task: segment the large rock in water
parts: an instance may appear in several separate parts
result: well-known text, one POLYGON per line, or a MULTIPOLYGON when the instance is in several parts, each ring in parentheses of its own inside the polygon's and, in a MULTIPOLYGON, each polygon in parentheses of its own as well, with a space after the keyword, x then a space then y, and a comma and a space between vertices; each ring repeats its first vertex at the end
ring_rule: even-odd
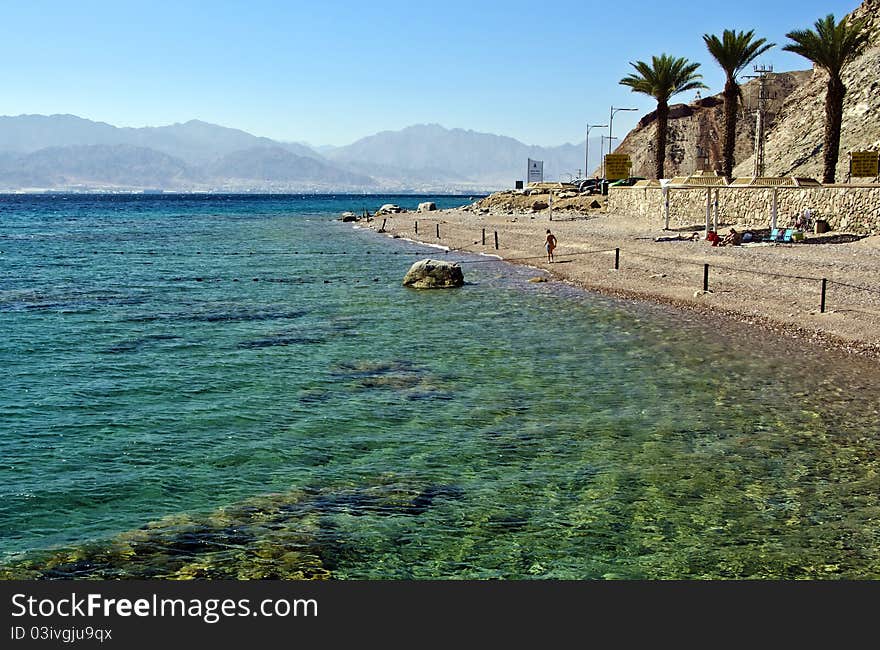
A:
POLYGON ((408 287, 424 289, 461 287, 464 283, 463 273, 459 264, 429 259, 424 259, 413 264, 404 278, 403 285, 408 287))
POLYGON ((437 209, 435 202, 423 202, 418 205, 417 211, 421 213, 423 212, 436 211, 437 209))

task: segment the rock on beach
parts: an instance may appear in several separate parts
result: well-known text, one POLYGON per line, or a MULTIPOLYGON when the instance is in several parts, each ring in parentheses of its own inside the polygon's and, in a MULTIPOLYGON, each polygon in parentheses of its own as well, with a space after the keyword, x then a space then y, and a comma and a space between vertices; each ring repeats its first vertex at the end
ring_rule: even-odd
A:
POLYGON ((399 205, 393 204, 383 204, 376 213, 376 216, 380 216, 400 213, 404 211, 399 205))
POLYGON ((463 271, 458 264, 430 259, 424 259, 414 263, 404 277, 403 285, 408 287, 421 289, 448 288, 461 287, 464 283, 463 271))

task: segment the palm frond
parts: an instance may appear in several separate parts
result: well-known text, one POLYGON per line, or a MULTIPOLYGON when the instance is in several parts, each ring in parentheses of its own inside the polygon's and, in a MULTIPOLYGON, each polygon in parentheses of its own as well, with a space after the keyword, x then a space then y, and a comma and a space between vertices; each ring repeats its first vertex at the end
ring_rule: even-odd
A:
POLYGON ((860 55, 869 42, 869 32, 865 28, 865 20, 849 20, 845 18, 838 22, 831 13, 824 18, 820 18, 814 24, 815 29, 797 30, 789 32, 786 36, 791 42, 782 49, 801 55, 827 71, 834 77, 838 77, 842 69, 860 55))
POLYGON ((754 29, 746 32, 731 30, 724 30, 721 38, 714 35, 704 34, 703 39, 710 54, 724 71, 729 81, 735 81, 736 77, 753 61, 759 56, 775 46, 775 43, 768 43, 764 38, 754 39, 754 29))
POLYGON ((706 87, 700 80, 703 75, 695 73, 701 64, 689 62, 686 58, 663 55, 653 56, 650 64, 643 61, 630 62, 635 72, 621 79, 619 83, 629 87, 634 91, 652 96, 659 102, 667 102, 671 96, 689 90, 706 87))

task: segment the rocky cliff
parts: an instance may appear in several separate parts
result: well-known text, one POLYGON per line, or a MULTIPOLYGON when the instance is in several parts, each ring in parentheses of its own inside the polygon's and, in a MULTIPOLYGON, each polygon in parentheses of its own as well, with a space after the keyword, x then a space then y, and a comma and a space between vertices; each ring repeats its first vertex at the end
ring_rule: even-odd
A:
MULTIPOLYGON (((689 174, 695 171, 720 169, 723 127, 723 99, 720 94, 694 100, 691 104, 675 104, 670 107, 668 140, 665 173, 667 177, 689 174)), ((616 149, 616 153, 629 153, 633 159, 632 175, 652 178, 654 169, 654 145, 656 138, 656 111, 645 116, 616 149)), ((752 160, 756 123, 754 110, 757 106, 759 91, 759 80, 753 79, 742 85, 742 98, 737 126, 736 161, 752 160)), ((767 103, 767 123, 770 129, 778 122, 777 118, 786 100, 811 78, 809 70, 768 74, 767 88, 769 99, 767 103)), ((747 172, 740 175, 751 175, 751 165, 747 172)))
MULTIPOLYGON (((769 74, 769 100, 765 144, 765 174, 772 176, 794 175, 821 179, 826 72, 811 70, 769 74)), ((840 182, 847 178, 850 150, 880 149, 880 6, 880 0, 866 0, 849 16, 865 20, 872 36, 871 44, 859 59, 844 70, 843 78, 848 90, 844 105, 839 164, 836 177, 840 182)), ((669 138, 665 167, 666 177, 686 174, 702 169, 720 169, 723 100, 721 94, 670 107, 669 138)), ((754 79, 742 85, 744 102, 738 119, 734 176, 751 176, 754 165, 755 108, 757 104, 759 82, 754 79)), ((650 112, 626 137, 616 151, 631 154, 633 161, 632 174, 652 178, 656 115, 650 112)), ((802 26, 813 27, 811 22, 802 26)))
MULTIPOLYGON (((787 97, 774 125, 768 132, 765 147, 765 164, 768 175, 791 175, 821 178, 824 129, 824 103, 827 75, 823 70, 814 69, 805 83, 787 97)), ((848 153, 855 150, 880 149, 880 49, 880 0, 866 0, 849 16, 866 20, 866 28, 871 32, 871 44, 859 58, 844 70, 843 77, 847 92, 844 102, 840 150, 836 176, 838 182, 846 180, 849 167, 848 153)), ((744 157, 737 156, 736 175, 749 175, 753 164, 752 156, 744 157)))

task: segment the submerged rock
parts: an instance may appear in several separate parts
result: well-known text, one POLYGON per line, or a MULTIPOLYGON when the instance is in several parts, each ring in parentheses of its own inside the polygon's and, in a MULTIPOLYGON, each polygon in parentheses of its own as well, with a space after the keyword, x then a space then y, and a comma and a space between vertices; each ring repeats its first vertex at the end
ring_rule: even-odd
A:
POLYGON ((355 379, 394 373, 403 373, 418 372, 417 368, 411 361, 405 360, 381 361, 377 362, 364 360, 358 360, 356 361, 348 361, 342 362, 334 366, 332 370, 332 375, 338 378, 355 379))
POLYGON ((402 284, 407 287, 428 289, 437 288, 448 288, 461 287, 464 283, 463 271, 458 264, 430 259, 424 259, 413 264, 405 276, 402 284))
POLYGON ((323 580, 331 578, 339 554, 337 549, 348 546, 349 540, 336 533, 334 518, 367 515, 396 517, 421 515, 440 501, 459 500, 465 495, 457 485, 414 484, 393 474, 375 476, 359 487, 297 489, 254 497, 205 514, 177 513, 146 524, 138 529, 126 531, 108 540, 90 542, 69 548, 32 551, 0 564, 0 580, 75 579, 93 579, 248 580, 323 580))

